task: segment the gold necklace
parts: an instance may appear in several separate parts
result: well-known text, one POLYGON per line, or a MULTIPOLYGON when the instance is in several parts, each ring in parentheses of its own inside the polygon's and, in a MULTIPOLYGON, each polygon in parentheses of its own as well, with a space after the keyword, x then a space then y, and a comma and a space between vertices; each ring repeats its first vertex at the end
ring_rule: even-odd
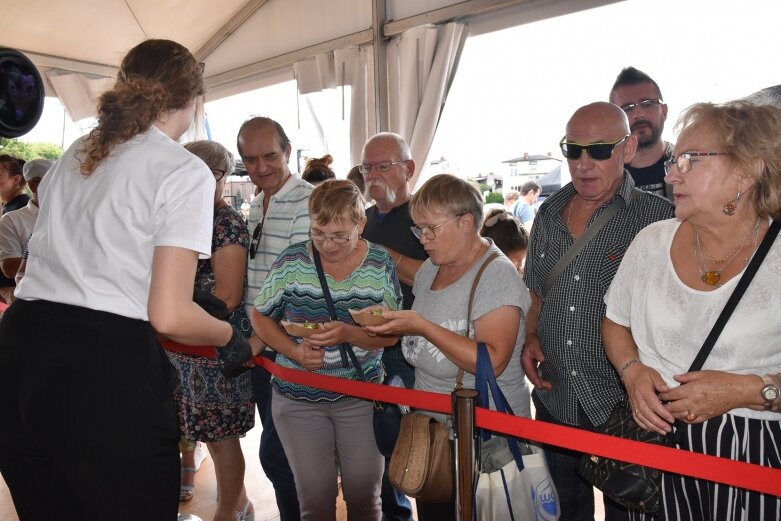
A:
POLYGON ((566 223, 568 230, 568 232, 573 240, 577 240, 577 237, 572 233, 572 229, 570 224, 571 220, 572 208, 574 204, 577 197, 577 192, 571 200, 567 212, 566 223))
MULTIPOLYGON (((754 249, 755 251, 757 242, 760 219, 758 216, 756 223, 748 233, 742 240, 736 249, 732 250, 729 255, 725 258, 721 267, 717 270, 707 270, 707 263, 701 245, 698 231, 694 225, 694 247, 701 279, 704 284, 711 286, 720 286, 721 273, 737 256, 740 251, 744 248, 747 241, 754 234, 754 249)), ((714 260, 708 255, 710 262, 716 264, 722 261, 714 260)), ((746 265, 749 262, 751 255, 746 257, 746 265)))

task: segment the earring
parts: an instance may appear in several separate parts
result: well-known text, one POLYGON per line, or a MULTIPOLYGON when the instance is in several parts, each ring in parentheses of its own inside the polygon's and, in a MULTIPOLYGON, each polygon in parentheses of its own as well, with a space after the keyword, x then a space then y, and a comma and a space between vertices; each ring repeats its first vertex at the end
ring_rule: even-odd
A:
POLYGON ((732 216, 736 213, 737 205, 739 199, 743 192, 737 192, 736 198, 734 200, 727 203, 722 207, 722 210, 725 215, 732 216))

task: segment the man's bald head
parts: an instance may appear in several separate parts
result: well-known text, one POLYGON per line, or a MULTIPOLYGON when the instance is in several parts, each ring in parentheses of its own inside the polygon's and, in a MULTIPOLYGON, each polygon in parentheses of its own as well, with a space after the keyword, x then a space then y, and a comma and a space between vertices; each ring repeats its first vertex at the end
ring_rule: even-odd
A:
POLYGON ((597 132, 603 134, 603 139, 607 142, 612 142, 630 133, 629 121, 624 111, 619 107, 611 103, 601 101, 586 105, 577 109, 568 122, 566 129, 568 138, 571 130, 584 131, 586 126, 592 129, 597 129, 597 132))

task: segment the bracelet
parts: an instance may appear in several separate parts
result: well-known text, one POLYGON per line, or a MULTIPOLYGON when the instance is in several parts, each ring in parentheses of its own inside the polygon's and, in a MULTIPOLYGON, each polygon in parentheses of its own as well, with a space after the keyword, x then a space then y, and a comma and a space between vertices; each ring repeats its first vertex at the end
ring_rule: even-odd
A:
POLYGON ((619 372, 619 376, 622 383, 623 383, 624 379, 624 373, 628 368, 637 363, 638 363, 642 362, 638 359, 634 358, 625 363, 622 367, 619 372))

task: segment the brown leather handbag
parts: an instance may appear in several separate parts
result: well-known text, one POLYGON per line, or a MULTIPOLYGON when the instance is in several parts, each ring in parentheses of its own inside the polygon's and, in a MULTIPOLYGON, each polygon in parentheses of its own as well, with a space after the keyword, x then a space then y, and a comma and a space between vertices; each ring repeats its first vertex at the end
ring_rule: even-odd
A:
POLYGON ((452 497, 453 475, 453 464, 449 438, 449 428, 428 415, 413 412, 404 415, 401 420, 399 436, 390 461, 388 476, 391 484, 398 490, 411 497, 434 503, 441 503, 450 501, 452 497))
MULTIPOLYGON (((391 457, 388 472, 389 481, 393 487, 411 497, 433 503, 445 503, 452 500, 453 484, 453 459, 450 441, 450 428, 425 414, 413 412, 404 415, 401 420, 399 435, 391 457)), ((483 263, 477 273, 472 285, 468 302, 466 336, 469 336, 473 300, 479 280, 487 265, 497 257, 499 253, 493 253, 483 263)), ((455 384, 455 389, 460 389, 464 371, 459 369, 455 384)))

